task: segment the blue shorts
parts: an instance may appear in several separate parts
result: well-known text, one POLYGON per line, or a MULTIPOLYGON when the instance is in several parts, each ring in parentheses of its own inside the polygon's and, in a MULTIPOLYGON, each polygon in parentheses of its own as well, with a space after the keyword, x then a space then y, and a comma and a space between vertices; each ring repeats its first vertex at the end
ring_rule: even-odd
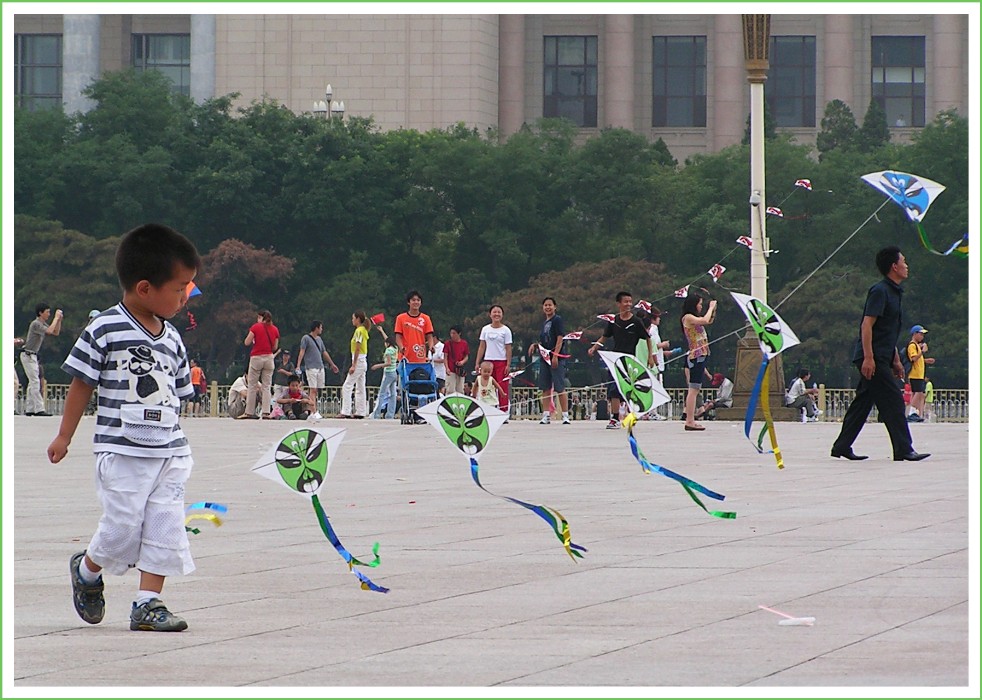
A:
POLYGON ((706 359, 704 355, 695 359, 686 358, 686 366, 689 371, 688 388, 702 388, 702 381, 704 376, 706 359))
POLYGON ((538 378, 538 386, 543 392, 547 391, 551 388, 557 393, 565 391, 566 363, 565 359, 559 359, 557 368, 553 368, 550 363, 540 359, 540 363, 538 378))

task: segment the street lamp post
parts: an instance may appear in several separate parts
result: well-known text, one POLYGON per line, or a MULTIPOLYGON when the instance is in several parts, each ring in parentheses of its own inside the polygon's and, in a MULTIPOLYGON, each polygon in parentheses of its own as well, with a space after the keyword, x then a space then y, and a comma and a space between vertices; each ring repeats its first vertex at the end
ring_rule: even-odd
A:
MULTIPOLYGON (((751 295, 767 304, 767 262, 769 243, 766 235, 765 214, 766 209, 764 143, 764 85, 769 67, 770 14, 742 15, 745 63, 750 90, 750 192, 749 201, 752 245, 750 256, 751 295)), ((716 410, 719 418, 737 420, 743 417, 762 361, 762 356, 756 334, 752 329, 737 341, 734 376, 734 402, 732 408, 716 410)), ((781 358, 779 354, 770 361, 769 401, 773 420, 793 420, 797 418, 797 410, 783 407, 785 387, 781 358)), ((762 420, 762 411, 758 407, 756 418, 762 420)))
POLYGON ((327 84, 325 91, 325 100, 315 100, 313 104, 313 113, 326 119, 336 119, 343 120, 345 111, 345 106, 344 101, 333 100, 334 92, 331 84, 327 84))

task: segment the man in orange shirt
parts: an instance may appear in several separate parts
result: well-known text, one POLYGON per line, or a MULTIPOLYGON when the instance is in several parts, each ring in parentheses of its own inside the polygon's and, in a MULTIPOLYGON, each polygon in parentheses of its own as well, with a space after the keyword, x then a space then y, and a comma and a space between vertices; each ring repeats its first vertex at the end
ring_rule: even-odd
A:
POLYGON ((400 353, 400 359, 405 359, 410 363, 427 363, 428 352, 434 347, 435 342, 433 325, 429 316, 421 312, 422 298, 418 291, 414 290, 407 294, 408 311, 398 315, 395 321, 394 334, 400 353))

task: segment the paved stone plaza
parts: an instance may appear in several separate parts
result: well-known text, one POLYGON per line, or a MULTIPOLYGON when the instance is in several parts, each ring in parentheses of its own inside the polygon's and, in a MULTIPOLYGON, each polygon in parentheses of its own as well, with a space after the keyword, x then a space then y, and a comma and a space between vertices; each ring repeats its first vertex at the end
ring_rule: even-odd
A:
POLYGON ((736 520, 711 518, 696 506, 677 483, 659 475, 646 476, 629 451, 625 431, 608 431, 597 421, 545 426, 517 420, 503 426, 481 460, 481 482, 492 492, 554 507, 569 519, 573 540, 590 551, 574 563, 543 521, 525 509, 487 495, 473 484, 466 461, 429 426, 400 426, 397 421, 322 421, 319 426, 349 429, 320 497, 339 538, 357 556, 366 556, 377 539, 383 565, 363 572, 392 591, 386 595, 362 590, 320 530, 313 510, 305 500, 250 472, 262 450, 297 424, 205 418, 183 421, 197 458, 186 501, 217 501, 229 506, 223 527, 204 522, 192 542, 197 572, 168 582, 162 599, 190 623, 183 634, 129 632, 127 617, 137 575, 107 578, 107 617, 99 626, 87 626, 72 611, 68 557, 85 546, 101 513, 93 490, 92 417, 84 418, 66 461, 52 467, 43 456, 59 418, 8 418, 4 502, 15 507, 13 548, 5 548, 5 628, 13 618, 14 647, 5 646, 5 696, 23 691, 64 693, 77 686, 263 686, 317 688, 326 696, 355 685, 389 695, 409 692, 408 686, 482 688, 502 694, 546 694, 550 687, 587 686, 598 696, 658 685, 649 695, 669 695, 674 687, 726 687, 722 695, 760 696, 766 687, 800 687, 778 695, 804 694, 807 687, 853 687, 856 696, 895 686, 921 688, 912 694, 978 697, 978 608, 970 608, 970 590, 977 591, 977 499, 977 444, 965 423, 912 425, 916 449, 934 455, 924 463, 894 463, 884 427, 871 422, 854 447, 871 459, 856 463, 828 457, 837 423, 777 425, 787 467, 779 472, 771 455, 757 455, 737 422, 711 422, 704 433, 683 433, 681 422, 640 423, 635 434, 648 458, 728 496, 720 508, 738 512, 736 520), (816 621, 813 626, 787 626, 760 605, 816 621))

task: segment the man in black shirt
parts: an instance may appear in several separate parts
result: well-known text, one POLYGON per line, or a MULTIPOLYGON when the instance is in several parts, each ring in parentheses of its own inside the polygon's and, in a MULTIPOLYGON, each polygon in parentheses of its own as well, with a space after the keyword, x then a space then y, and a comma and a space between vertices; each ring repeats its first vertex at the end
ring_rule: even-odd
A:
MULTIPOLYGON (((603 349, 606 338, 614 337, 613 351, 628 354, 633 356, 641 339, 647 339, 648 367, 654 367, 656 360, 648 331, 643 322, 633 312, 633 297, 629 292, 621 291, 616 296, 619 312, 613 321, 608 322, 603 334, 587 351, 592 358, 598 347, 603 349)), ((613 376, 607 386, 607 395, 610 402, 610 420, 606 429, 616 429, 620 428, 619 415, 621 398, 613 376)))
POLYGON ((902 290, 900 283, 907 279, 909 272, 905 258, 898 247, 892 245, 877 252, 876 266, 885 278, 869 289, 864 309, 859 338, 854 346, 853 361, 860 370, 860 377, 855 396, 844 417, 841 432, 831 448, 831 457, 861 460, 868 456, 853 453, 852 445, 865 423, 874 403, 890 435, 894 461, 919 461, 930 455, 915 453, 905 415, 903 396, 897 380, 904 380, 904 371, 896 345, 902 326, 902 290))

